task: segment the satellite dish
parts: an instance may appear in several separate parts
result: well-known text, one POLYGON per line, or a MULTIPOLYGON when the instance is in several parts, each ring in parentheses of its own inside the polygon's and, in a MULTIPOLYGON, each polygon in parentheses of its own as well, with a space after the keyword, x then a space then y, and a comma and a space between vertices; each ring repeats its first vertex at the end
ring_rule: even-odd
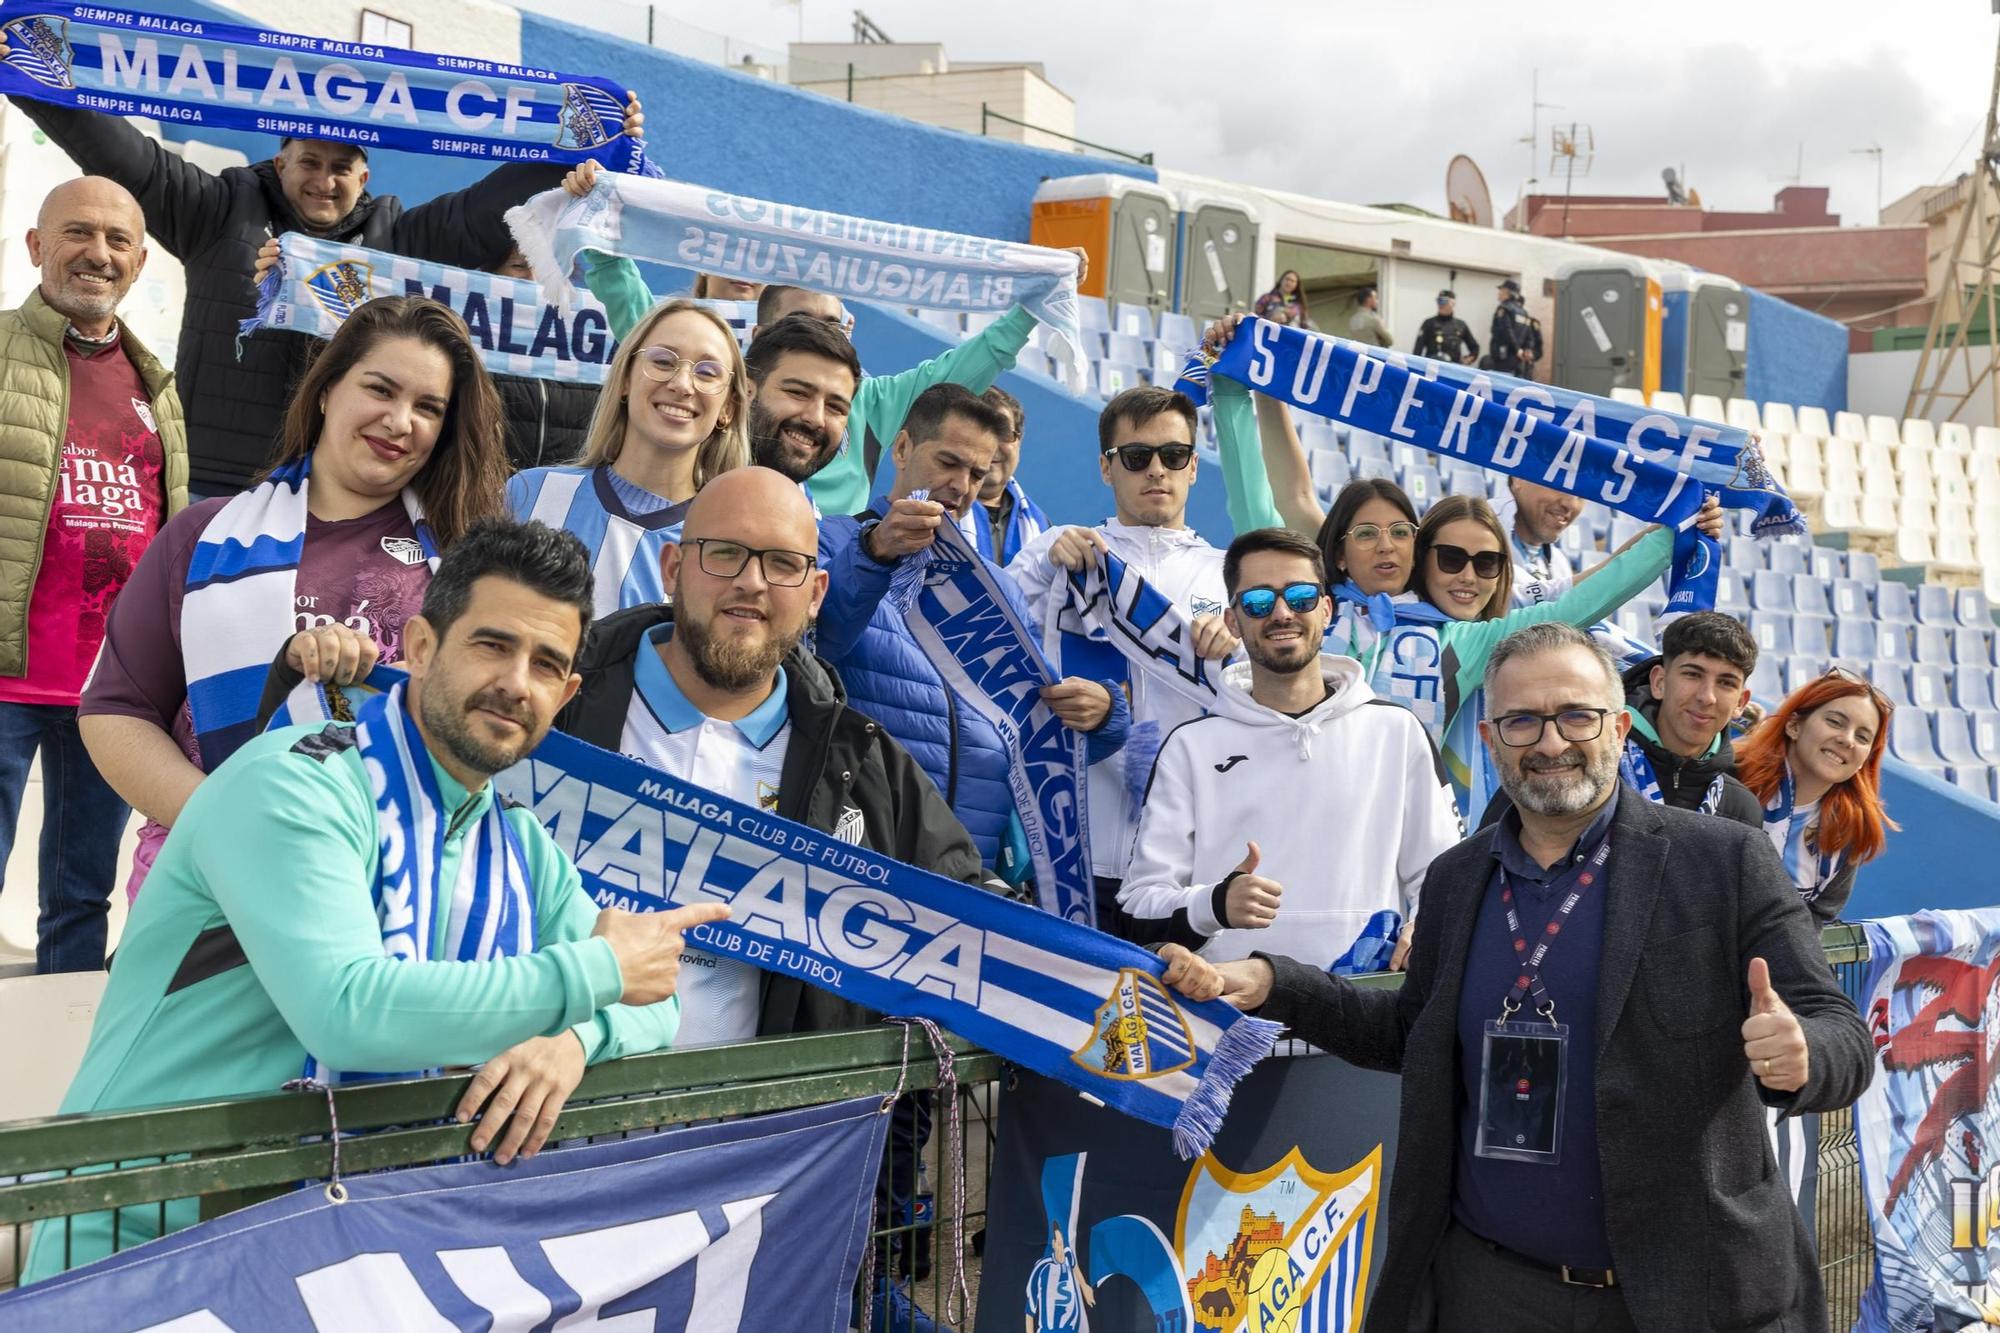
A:
POLYGON ((1480 170, 1470 158, 1461 154, 1452 159, 1447 169, 1446 194, 1449 213, 1454 221, 1491 228, 1495 223, 1492 199, 1485 180, 1480 170))

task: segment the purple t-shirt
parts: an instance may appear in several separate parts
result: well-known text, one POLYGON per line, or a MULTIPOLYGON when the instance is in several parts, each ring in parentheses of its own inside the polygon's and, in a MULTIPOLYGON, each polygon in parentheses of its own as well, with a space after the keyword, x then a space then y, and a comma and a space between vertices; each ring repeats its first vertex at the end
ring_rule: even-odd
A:
MULTIPOLYGON (((116 715, 143 718, 171 732, 185 754, 197 764, 180 639, 180 616, 189 565, 203 529, 227 499, 198 502, 171 520, 147 549, 110 612, 101 653, 78 708, 80 715, 116 715)), ((273 659, 294 632, 339 622, 366 633, 379 645, 383 663, 400 661, 405 621, 418 612, 431 575, 402 502, 393 499, 372 514, 350 520, 324 521, 310 516, 295 588, 295 612, 291 622, 270 627, 270 655, 273 659)))

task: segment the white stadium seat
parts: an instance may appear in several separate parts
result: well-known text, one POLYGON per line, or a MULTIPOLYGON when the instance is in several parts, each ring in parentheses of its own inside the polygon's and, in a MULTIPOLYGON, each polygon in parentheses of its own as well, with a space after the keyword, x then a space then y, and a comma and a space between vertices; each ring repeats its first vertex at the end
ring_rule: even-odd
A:
POLYGON ((1759 447, 1767 464, 1782 465, 1786 463, 1789 457, 1786 437, 1777 435, 1766 435, 1761 438, 1759 447))
POLYGON ((1963 458, 1959 454, 1941 451, 1934 456, 1934 485, 1939 501, 1970 501, 1972 493, 1970 481, 1965 470, 1963 458))
POLYGON ((1732 397, 1725 402, 1725 417, 1727 424, 1737 428, 1755 432, 1764 429, 1764 423, 1756 404, 1746 399, 1732 397))
POLYGON ((1626 386, 1613 387, 1610 395, 1613 400, 1637 406, 1646 406, 1645 396, 1637 389, 1626 386))
POLYGON ((1835 434, 1825 409, 1814 406, 1805 406, 1798 410, 1798 428, 1800 432, 1816 436, 1823 439, 1831 437, 1835 434))
POLYGON ((1687 415, 1686 401, 1682 394, 1676 391, 1658 390, 1653 393, 1650 400, 1650 406, 1657 411, 1672 413, 1678 415, 1687 415))
POLYGON ((1797 434, 1801 429, 1798 417, 1792 406, 1787 403, 1765 403, 1761 409, 1763 428, 1768 434, 1797 434))
POLYGON ((1858 444, 1865 441, 1868 437, 1865 418, 1860 414, 1850 411, 1841 411, 1834 414, 1832 434, 1841 438, 1851 440, 1858 444))
POLYGON ((1833 531, 1859 531, 1862 527, 1859 495, 1850 493, 1829 493, 1824 496, 1823 521, 1826 528, 1833 531))
POLYGON ((1976 458, 2000 458, 2000 428, 1988 426, 1979 426, 1974 429, 1972 454, 1976 458))
POLYGON ((1861 501, 1860 514, 1861 528, 1865 531, 1881 533, 1893 533, 1897 528, 1897 509, 1896 502, 1877 497, 1864 496, 1861 501))
POLYGON ((1965 423, 1955 422, 1946 422, 1938 425, 1937 430, 1939 446, 1942 450, 1956 454, 1969 455, 1972 451, 1972 437, 1970 429, 1965 423))
POLYGON ((1878 468, 1891 471, 1895 470, 1897 461, 1894 452, 1889 446, 1878 441, 1863 442, 1859 451, 1859 461, 1864 469, 1878 468))
POLYGON ((1688 398, 1688 415, 1696 419, 1717 424, 1725 424, 1725 414, 1722 401, 1718 396, 1710 394, 1695 394, 1688 398))
MULTIPOLYGON (((1815 498, 1825 494, 1826 486, 1818 451, 1808 448, 1797 448, 1790 454, 1785 468, 1787 479, 1786 488, 1795 498, 1804 499, 1815 498)), ((1804 437, 1794 437, 1795 442, 1804 437)))
POLYGON ((1868 442, 1882 444, 1893 450, 1901 445, 1902 441, 1898 419, 1884 415, 1870 415, 1865 418, 1865 438, 1868 442))
POLYGON ((1844 467, 1858 471, 1860 466, 1859 449, 1855 442, 1843 437, 1826 437, 1823 446, 1823 457, 1829 472, 1838 467, 1844 467))
POLYGON ((1931 533, 1937 530, 1933 507, 1926 501, 1905 498, 1896 502, 1896 525, 1899 531, 1907 530, 1931 533))
POLYGON ((1968 533, 1939 532, 1934 545, 1934 563, 1954 569, 1976 569, 1979 563, 1973 537, 1968 533))
POLYGON ((1898 529, 1895 535, 1896 558, 1899 565, 1929 565, 1935 561, 1935 552, 1929 531, 1915 529, 1898 529))
POLYGON ((1900 489, 1904 496, 1920 499, 1926 502, 1933 502, 1938 498, 1934 479, 1928 467, 1905 466, 1900 473, 1900 489))
POLYGON ((1969 503, 1941 501, 1933 507, 1939 533, 1958 533, 1970 536, 1974 531, 1973 507, 1969 503))
POLYGON ((1909 418, 1901 422, 1901 442, 1906 447, 1915 447, 1934 450, 1938 444, 1937 430, 1932 423, 1923 419, 1909 418))

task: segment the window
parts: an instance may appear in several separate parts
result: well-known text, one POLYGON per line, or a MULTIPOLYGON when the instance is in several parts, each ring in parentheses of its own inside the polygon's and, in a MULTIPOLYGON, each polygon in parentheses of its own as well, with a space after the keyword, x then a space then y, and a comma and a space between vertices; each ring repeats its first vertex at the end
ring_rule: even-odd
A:
POLYGON ((361 12, 360 25, 360 41, 375 46, 408 48, 412 46, 412 29, 410 24, 375 11, 365 9, 361 12))

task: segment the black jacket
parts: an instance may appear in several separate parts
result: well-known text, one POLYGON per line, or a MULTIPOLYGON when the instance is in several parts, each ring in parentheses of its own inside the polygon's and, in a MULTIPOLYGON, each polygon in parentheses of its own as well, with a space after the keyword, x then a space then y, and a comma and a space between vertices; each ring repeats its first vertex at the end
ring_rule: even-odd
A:
MULTIPOLYGON (((16 105, 88 174, 105 176, 125 186, 140 201, 149 235, 186 266, 186 302, 175 367, 187 421, 191 480, 198 484, 244 486, 268 464, 291 387, 302 371, 314 341, 294 334, 264 333, 243 340, 237 356, 237 322, 254 314, 253 259, 266 238, 285 231, 307 231, 283 196, 274 167, 268 160, 211 174, 148 138, 122 117, 16 97, 16 105)), ((561 164, 509 164, 495 169, 478 183, 406 211, 398 197, 368 195, 325 237, 459 267, 478 268, 498 261, 512 244, 503 213, 538 192, 559 186, 565 169, 561 164)))
POLYGON ((1468 357, 1477 358, 1480 348, 1468 325, 1456 316, 1437 315, 1426 319, 1421 326, 1413 350, 1417 355, 1444 360, 1457 365, 1468 357))
POLYGON ((1495 310, 1490 327, 1489 359, 1491 368, 1507 373, 1518 374, 1543 355, 1543 343, 1539 324, 1528 312, 1519 298, 1501 303, 1495 310))
POLYGON ((587 431, 599 398, 599 386, 509 375, 493 375, 493 381, 501 399, 506 427, 509 470, 572 464, 581 456, 587 431))
MULTIPOLYGON (((920 766, 873 720, 847 706, 841 684, 830 666, 797 648, 784 660, 790 731, 776 814, 829 834, 860 816, 859 846, 953 879, 984 886, 990 883, 971 840, 920 766)), ((597 623, 577 667, 584 680, 576 698, 556 717, 555 728, 605 749, 618 751, 633 690, 637 652, 650 651, 645 634, 673 618, 671 608, 656 604, 629 608, 597 623)), ((765 972, 759 1033, 765 1035, 851 1028, 871 1021, 866 1010, 792 977, 765 972)))
MULTIPOLYGON (((1651 695, 1650 672, 1663 659, 1656 657, 1629 668, 1623 675, 1629 712, 1636 714, 1629 737, 1645 754, 1654 771, 1664 804, 1691 811, 1699 811, 1715 779, 1721 778, 1723 786, 1715 814, 1761 831, 1763 827, 1763 805, 1734 775, 1733 749, 1726 741, 1704 758, 1686 759, 1664 747, 1657 739, 1658 701, 1651 695)), ((1497 792, 1479 820, 1480 829, 1495 823, 1513 804, 1505 792, 1497 792)))
MULTIPOLYGON (((1846 1108, 1865 1090, 1875 1067, 1868 1031, 1826 963, 1814 923, 1762 832, 1637 800, 1620 799, 1614 818, 1597 1008, 1595 1097, 1607 1232, 1615 1272, 1636 1326, 1665 1333, 1726 1328, 1825 1330, 1827 1317, 1813 1243, 1773 1158, 1765 1107, 1800 1113, 1846 1108), (1799 1019, 1810 1047, 1809 1082, 1795 1094, 1768 1093, 1750 1074, 1740 1030, 1749 1010, 1747 967, 1754 956, 1766 959, 1774 987, 1799 1019)), ((1288 1024, 1296 1035, 1364 1068, 1401 1073, 1400 1135, 1388 1201, 1386 1259, 1366 1322, 1368 1333, 1432 1329, 1437 1321, 1427 1275, 1450 1218, 1461 1086, 1458 1040, 1462 980, 1474 922, 1495 863, 1490 834, 1477 834, 1435 859, 1422 888, 1423 917, 1401 989, 1366 988, 1286 958, 1272 959, 1276 982, 1260 1016, 1288 1024)))

